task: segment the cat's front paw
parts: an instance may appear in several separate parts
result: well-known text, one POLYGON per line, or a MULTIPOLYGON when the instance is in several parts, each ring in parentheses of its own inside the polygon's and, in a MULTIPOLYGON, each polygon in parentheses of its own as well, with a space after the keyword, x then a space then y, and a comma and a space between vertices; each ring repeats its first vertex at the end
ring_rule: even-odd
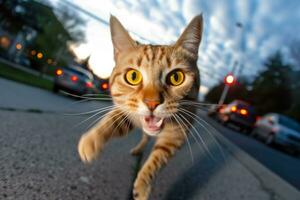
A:
POLYGON ((150 184, 145 183, 145 182, 138 179, 137 179, 134 184, 133 195, 134 200, 148 200, 149 195, 151 190, 151 188, 150 184))
POLYGON ((78 145, 78 149, 79 155, 82 161, 86 163, 88 163, 95 159, 98 156, 102 149, 103 144, 99 136, 96 132, 91 132, 83 135, 80 140, 78 145))

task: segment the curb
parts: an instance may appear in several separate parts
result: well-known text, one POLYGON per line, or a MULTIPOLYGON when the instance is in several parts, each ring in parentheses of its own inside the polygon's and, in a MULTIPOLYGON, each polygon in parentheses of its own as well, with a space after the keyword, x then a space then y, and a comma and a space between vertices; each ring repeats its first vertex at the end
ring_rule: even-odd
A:
MULTIPOLYGON (((1 58, 0 59, 0 63, 3 63, 9 65, 14 68, 17 69, 24 71, 33 75, 39 76, 41 74, 38 71, 31 69, 27 67, 25 67, 21 65, 5 59, 1 58)), ((54 78, 46 74, 44 74, 43 77, 48 80, 53 82, 54 80, 54 78)))
POLYGON ((216 133, 216 137, 219 139, 222 144, 226 146, 226 149, 252 173, 262 184, 262 188, 272 195, 278 196, 285 200, 300 200, 300 192, 294 187, 277 175, 268 169, 252 157, 244 151, 231 142, 220 133, 216 133))

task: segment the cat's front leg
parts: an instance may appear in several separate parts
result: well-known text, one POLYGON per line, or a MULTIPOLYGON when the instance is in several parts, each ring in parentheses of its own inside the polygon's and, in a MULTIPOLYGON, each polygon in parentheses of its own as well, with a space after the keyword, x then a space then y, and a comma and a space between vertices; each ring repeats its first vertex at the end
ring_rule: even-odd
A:
POLYGON ((184 134, 187 134, 182 131, 178 131, 181 128, 178 128, 176 133, 174 129, 164 131, 158 138, 149 157, 139 172, 137 177, 134 183, 133 196, 135 200, 147 200, 149 197, 151 189, 151 184, 156 174, 162 166, 166 164, 170 158, 174 155, 175 151, 180 148, 183 143, 185 138, 184 134))
POLYGON ((81 137, 78 145, 78 149, 79 155, 82 161, 88 163, 95 159, 101 152, 106 142, 113 137, 125 135, 129 131, 133 128, 129 121, 121 110, 115 109, 106 114, 105 117, 92 128, 81 137))

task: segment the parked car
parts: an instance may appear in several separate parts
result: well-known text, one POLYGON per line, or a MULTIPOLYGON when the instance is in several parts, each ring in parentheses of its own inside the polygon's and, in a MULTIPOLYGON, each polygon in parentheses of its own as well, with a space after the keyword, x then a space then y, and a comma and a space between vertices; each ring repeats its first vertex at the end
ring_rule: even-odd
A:
POLYGON ((110 95, 108 94, 110 94, 109 79, 97 79, 99 80, 95 80, 94 83, 97 93, 102 94, 110 95))
POLYGON ((30 66, 31 66, 30 60, 24 56, 19 56, 15 58, 14 57, 14 62, 20 65, 29 67, 30 66))
POLYGON ((54 92, 58 92, 59 90, 63 90, 70 93, 78 95, 82 95, 95 92, 95 87, 93 83, 93 75, 88 71, 82 68, 75 66, 71 66, 73 67, 65 67, 56 69, 55 74, 54 85, 54 89, 53 87, 54 92))
POLYGON ((235 125, 238 126, 241 131, 251 132, 253 128, 256 121, 256 115, 254 109, 249 103, 239 100, 235 100, 229 104, 222 108, 221 108, 217 114, 217 118, 222 124, 226 125, 230 123, 235 125))
POLYGON ((264 142, 269 145, 273 144, 277 144, 287 148, 297 153, 300 153, 300 124, 298 123, 294 120, 286 116, 280 114, 272 113, 271 113, 266 115, 256 122, 255 127, 251 135, 257 137, 264 139, 264 142))

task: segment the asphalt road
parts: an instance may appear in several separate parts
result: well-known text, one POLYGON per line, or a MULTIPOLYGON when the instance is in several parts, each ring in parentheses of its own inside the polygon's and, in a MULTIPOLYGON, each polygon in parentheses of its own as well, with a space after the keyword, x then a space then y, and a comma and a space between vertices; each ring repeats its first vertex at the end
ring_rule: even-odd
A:
MULTIPOLYGON (((85 165, 79 160, 76 148, 79 137, 85 130, 87 124, 80 127, 74 126, 87 117, 66 116, 56 113, 37 113, 14 111, 0 111, 0 125, 1 129, 0 140, 0 199, 48 199, 60 199, 64 200, 85 199, 109 200, 114 199, 131 199, 132 184, 139 166, 146 158, 149 151, 142 157, 134 157, 129 154, 129 150, 135 145, 140 137, 140 132, 136 130, 125 138, 113 140, 105 149, 100 159, 90 165, 85 165)), ((264 189, 258 179, 233 157, 224 150, 222 151, 225 157, 225 162, 216 146, 207 140, 207 144, 213 157, 209 155, 194 142, 190 141, 193 154, 193 163, 188 147, 184 146, 159 174, 154 184, 151 200, 185 200, 190 199, 194 200, 217 199, 249 199, 268 200, 272 193, 264 189)))
MULTIPOLYGON (((108 144, 100 158, 91 165, 85 165, 79 160, 76 149, 79 138, 86 130, 88 126, 94 119, 89 120, 79 126, 76 126, 89 116, 72 116, 64 114, 86 111, 107 106, 108 102, 86 102, 73 104, 76 100, 52 93, 9 81, 0 79, 0 89, 6 96, 0 95, 0 199, 51 199, 60 199, 65 200, 78 199, 82 200, 86 199, 107 200, 117 199, 124 200, 131 199, 132 184, 137 172, 151 150, 151 142, 143 155, 139 157, 134 157, 129 154, 129 150, 137 143, 141 135, 139 130, 135 130, 125 138, 114 140, 108 144)), ((215 199, 230 200, 234 199, 255 200, 283 199, 278 192, 271 189, 246 166, 224 148, 220 148, 213 137, 214 133, 206 124, 204 128, 200 126, 196 127, 197 131, 201 133, 204 143, 190 136, 189 140, 191 152, 187 143, 158 175, 153 185, 153 190, 150 200, 200 200, 215 199)))
MULTIPOLYGON (((64 114, 75 112, 79 113, 81 111, 93 110, 99 107, 99 103, 94 101, 87 101, 84 99, 73 99, 69 97, 71 96, 61 94, 59 95, 53 93, 45 90, 29 86, 12 81, 0 78, 0 89, 1 93, 0 100, 0 108, 8 108, 25 110, 40 111, 66 113, 64 114)), ((104 104, 102 102, 100 105, 104 104)))
POLYGON ((225 127, 219 124, 210 118, 206 117, 205 113, 202 113, 202 118, 203 118, 211 123, 216 127, 218 131, 231 141, 260 162, 265 166, 281 177, 300 190, 300 158, 287 153, 282 150, 282 149, 275 147, 272 148, 266 145, 262 142, 247 135, 240 133, 233 128, 235 127, 225 127))

